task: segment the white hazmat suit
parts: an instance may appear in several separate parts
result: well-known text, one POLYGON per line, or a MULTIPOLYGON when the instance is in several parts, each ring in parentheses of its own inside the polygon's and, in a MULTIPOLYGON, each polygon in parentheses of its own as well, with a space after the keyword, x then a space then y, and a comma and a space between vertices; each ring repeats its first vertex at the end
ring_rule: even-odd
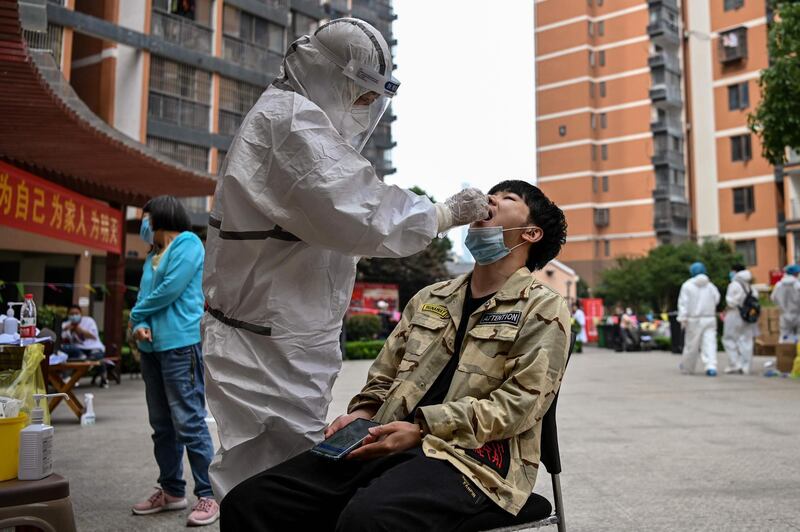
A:
POLYGON ((684 282, 681 288, 678 303, 678 320, 685 328, 685 337, 681 365, 683 372, 694 373, 699 355, 701 355, 705 370, 716 370, 717 364, 717 328, 715 311, 720 299, 719 291, 706 274, 698 274, 684 282))
POLYGON ((487 217, 486 196, 473 188, 463 191, 443 204, 433 204, 426 198, 380 181, 360 150, 398 84, 391 77, 391 57, 385 40, 372 26, 357 19, 337 19, 291 44, 284 60, 282 75, 264 93, 243 121, 220 171, 208 233, 204 280, 207 309, 202 325, 208 406, 216 421, 221 446, 210 468, 211 483, 218 501, 239 482, 312 447, 321 440, 333 383, 341 365, 339 340, 342 321, 352 290, 359 256, 402 257, 422 251, 438 233, 455 226, 487 217), (353 105, 365 95, 381 95, 369 105, 353 105))
POLYGON ((726 303, 727 307, 723 324, 723 335, 722 342, 729 361, 726 373, 749 373, 751 368, 755 337, 758 333, 758 327, 756 323, 748 323, 742 319, 739 309, 743 304, 749 291, 757 297, 758 293, 752 286, 752 274, 747 269, 735 273, 733 280, 728 286, 726 293, 726 303))
POLYGON ((780 337, 780 343, 797 343, 798 329, 800 325, 800 283, 796 276, 786 273, 775 286, 771 295, 771 300, 779 307, 781 312, 779 321, 780 337))

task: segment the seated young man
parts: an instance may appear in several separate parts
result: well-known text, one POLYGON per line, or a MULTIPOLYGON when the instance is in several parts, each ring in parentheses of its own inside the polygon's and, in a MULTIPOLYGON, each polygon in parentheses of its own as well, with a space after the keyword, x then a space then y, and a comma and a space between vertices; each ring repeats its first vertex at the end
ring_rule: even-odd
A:
POLYGON ((336 419, 326 430, 326 438, 357 418, 373 419, 383 425, 371 429, 369 438, 346 458, 335 462, 307 451, 241 483, 224 498, 221 507, 221 529, 225 531, 287 530, 294 529, 355 531, 366 530, 465 530, 464 524, 480 512, 484 529, 508 525, 527 515, 523 510, 535 484, 540 452, 541 421, 556 394, 566 365, 570 333, 570 312, 564 299, 536 280, 532 272, 543 267, 558 254, 566 238, 565 214, 536 187, 521 181, 504 181, 489 191, 490 218, 472 225, 465 243, 477 261, 472 272, 453 280, 428 286, 415 295, 369 371, 367 384, 348 406, 348 413, 336 419))

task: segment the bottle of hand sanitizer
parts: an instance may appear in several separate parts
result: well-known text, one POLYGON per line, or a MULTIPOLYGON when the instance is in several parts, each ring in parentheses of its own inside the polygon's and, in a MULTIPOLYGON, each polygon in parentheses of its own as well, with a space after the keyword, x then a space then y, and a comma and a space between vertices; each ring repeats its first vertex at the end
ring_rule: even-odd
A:
POLYGON ((31 412, 31 423, 25 428, 20 433, 18 476, 19 480, 39 480, 52 474, 53 467, 52 444, 54 430, 52 426, 44 424, 44 410, 38 406, 43 398, 61 396, 69 400, 69 396, 61 393, 53 394, 34 394, 35 407, 31 412))
POLYGON ((84 394, 84 399, 86 410, 81 416, 80 421, 82 426, 94 425, 96 420, 95 413, 93 407, 93 399, 94 395, 91 393, 84 394))

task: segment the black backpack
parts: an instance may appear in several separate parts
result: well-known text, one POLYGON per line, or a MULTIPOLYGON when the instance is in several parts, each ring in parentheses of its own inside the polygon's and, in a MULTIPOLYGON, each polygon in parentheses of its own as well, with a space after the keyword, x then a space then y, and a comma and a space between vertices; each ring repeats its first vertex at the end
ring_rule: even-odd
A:
POLYGON ((761 307, 758 298, 754 296, 750 287, 741 282, 739 283, 745 290, 746 296, 742 304, 738 309, 741 317, 746 323, 755 323, 758 321, 761 311, 761 307))

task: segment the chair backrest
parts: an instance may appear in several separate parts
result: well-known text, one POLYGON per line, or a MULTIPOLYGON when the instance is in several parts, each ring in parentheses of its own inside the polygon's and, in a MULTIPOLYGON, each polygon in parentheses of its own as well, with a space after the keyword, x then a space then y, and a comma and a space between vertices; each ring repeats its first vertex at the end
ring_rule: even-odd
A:
MULTIPOLYGON (((562 469, 561 467, 556 420, 556 410, 558 398, 557 392, 552 403, 542 421, 541 444, 541 453, 540 460, 545 466, 550 474, 560 474, 562 469)), ((568 351, 567 366, 572 353, 576 339, 576 335, 572 332, 568 351)))

